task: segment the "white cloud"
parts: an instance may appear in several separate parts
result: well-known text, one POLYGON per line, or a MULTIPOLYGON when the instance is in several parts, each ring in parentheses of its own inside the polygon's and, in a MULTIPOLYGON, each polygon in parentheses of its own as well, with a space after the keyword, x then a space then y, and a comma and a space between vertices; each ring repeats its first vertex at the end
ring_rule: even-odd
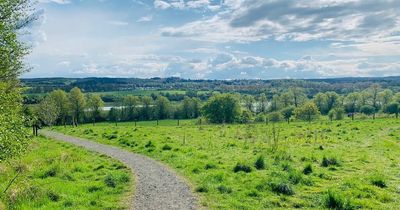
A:
POLYGON ((138 19, 137 22, 148 22, 152 21, 153 17, 154 16, 150 15, 148 16, 144 16, 138 19))
POLYGON ((124 26, 129 25, 129 23, 124 21, 111 20, 106 22, 109 23, 107 24, 118 26, 124 26))
POLYGON ((155 0, 154 3, 154 7, 158 9, 167 9, 171 7, 171 3, 170 5, 168 2, 160 0, 155 0))

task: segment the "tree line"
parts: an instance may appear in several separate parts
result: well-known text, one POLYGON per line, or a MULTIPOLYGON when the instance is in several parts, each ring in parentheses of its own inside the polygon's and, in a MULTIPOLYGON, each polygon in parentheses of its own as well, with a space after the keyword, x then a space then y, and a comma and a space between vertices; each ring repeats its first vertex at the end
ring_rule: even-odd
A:
POLYGON ((76 126, 80 123, 95 123, 101 121, 109 121, 117 123, 124 121, 138 121, 172 119, 192 119, 203 117, 211 123, 226 123, 275 122, 284 120, 288 122, 294 119, 302 120, 311 122, 323 114, 331 120, 342 120, 346 115, 354 120, 356 115, 375 117, 379 112, 398 116, 400 111, 400 93, 395 93, 389 89, 382 89, 378 84, 374 84, 360 92, 352 92, 346 95, 341 95, 332 91, 316 93, 311 99, 305 94, 304 89, 295 87, 283 93, 277 93, 270 97, 263 93, 257 96, 234 93, 216 93, 206 100, 202 100, 194 96, 192 97, 185 96, 181 102, 171 102, 165 95, 147 96, 126 95, 118 101, 108 110, 104 110, 105 103, 98 94, 84 94, 79 88, 75 87, 68 93, 62 90, 55 90, 45 96, 36 108, 26 109, 27 114, 36 116, 39 122, 46 125, 71 125, 76 126))

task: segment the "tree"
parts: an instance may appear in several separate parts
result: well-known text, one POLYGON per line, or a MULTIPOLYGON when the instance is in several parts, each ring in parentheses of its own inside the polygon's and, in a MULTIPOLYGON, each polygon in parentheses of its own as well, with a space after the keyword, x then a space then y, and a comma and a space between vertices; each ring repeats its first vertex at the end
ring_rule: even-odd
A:
POLYGON ((342 120, 344 117, 344 112, 345 112, 343 108, 339 107, 333 109, 331 109, 328 114, 328 116, 331 121, 334 120, 342 120))
POLYGON ((137 110, 139 103, 140 99, 136 96, 128 95, 129 96, 125 96, 122 103, 124 111, 124 119, 127 120, 137 120, 138 118, 138 110, 137 110))
POLYGON ((287 107, 281 110, 282 115, 285 120, 289 123, 290 121, 290 119, 294 113, 295 108, 294 106, 290 106, 288 107, 287 107))
POLYGON ((155 102, 155 106, 157 119, 166 119, 170 117, 171 113, 171 107, 170 102, 166 97, 159 95, 156 100, 155 102))
POLYGON ((396 102, 400 103, 400 92, 399 92, 397 93, 393 96, 394 103, 395 102, 396 102))
POLYGON ((117 126, 119 121, 121 120, 121 109, 119 108, 112 107, 109 112, 108 115, 108 119, 111 121, 115 122, 116 127, 117 126))
POLYGON ((360 112, 369 116, 370 115, 374 115, 375 113, 375 108, 373 106, 369 105, 364 105, 360 108, 360 112))
POLYGON ((104 103, 100 96, 98 95, 94 95, 90 94, 89 96, 88 94, 87 105, 88 111, 90 112, 90 116, 92 119, 93 125, 95 125, 96 119, 98 119, 100 116, 101 108, 104 107, 104 103))
POLYGON ((281 103, 283 107, 287 107, 293 105, 293 104, 291 100, 291 96, 289 92, 286 92, 280 95, 280 103, 281 103))
POLYGON ((254 119, 253 111, 252 113, 250 110, 246 109, 244 110, 243 110, 241 115, 240 118, 240 122, 243 123, 249 123, 253 121, 254 119))
POLYGON ((41 101, 38 107, 38 114, 39 118, 45 125, 52 126, 56 121, 59 115, 59 110, 55 101, 51 97, 47 96, 41 101))
POLYGON ((400 112, 400 103, 396 102, 391 102, 393 103, 388 104, 385 109, 385 113, 391 114, 395 114, 395 115, 397 119, 400 112))
POLYGON ((65 125, 67 120, 69 108, 68 103, 69 105, 68 97, 67 93, 65 91, 61 90, 53 90, 49 95, 49 96, 55 103, 58 110, 59 115, 58 116, 58 121, 63 125, 65 125))
POLYGON ((318 118, 320 114, 320 113, 317 106, 312 102, 308 102, 295 109, 295 114, 296 118, 310 122, 313 120, 318 118))
POLYGON ((328 99, 328 98, 326 94, 322 93, 318 93, 315 95, 313 100, 316 105, 321 113, 327 113, 328 109, 328 104, 327 106, 328 102, 327 103, 328 99))
POLYGON ((354 120, 354 116, 357 111, 357 106, 358 108, 360 98, 360 94, 356 92, 355 92, 348 94, 345 99, 345 107, 348 113, 349 112, 351 114, 352 120, 354 120))
POLYGON ((373 115, 373 119, 375 119, 375 115, 378 110, 379 110, 378 99, 378 95, 380 88, 381 87, 377 84, 373 84, 372 86, 371 84, 370 90, 371 94, 372 106, 374 109, 373 115))
POLYGON ((266 95, 263 93, 261 94, 260 95, 258 101, 259 101, 258 106, 258 112, 265 113, 267 111, 267 107, 268 103, 266 95))
POLYGON ((336 106, 338 105, 340 96, 335 92, 327 92, 326 95, 326 106, 327 110, 326 111, 328 112, 336 106))
POLYGON ((386 106, 392 101, 393 95, 393 91, 390 90, 390 89, 386 89, 378 93, 378 98, 380 103, 383 108, 384 110, 386 106))
POLYGON ((253 112, 254 110, 254 106, 255 100, 253 96, 249 95, 244 95, 243 98, 244 103, 246 108, 250 111, 253 112))
POLYGON ((82 119, 84 115, 84 111, 86 103, 85 97, 79 88, 76 87, 72 89, 71 90, 69 94, 69 100, 70 110, 72 118, 72 124, 75 126, 79 125, 78 124, 82 119))
POLYGON ((274 95, 271 101, 271 103, 269 109, 272 112, 278 111, 280 107, 279 104, 279 97, 278 95, 274 95))
POLYGON ((232 123, 239 118, 240 114, 241 114, 239 101, 236 96, 235 96, 231 94, 217 94, 209 98, 209 99, 204 106, 203 109, 204 116, 211 122, 214 123, 232 123))
POLYGON ((24 119, 22 111, 22 103, 21 90, 18 78, 21 74, 27 70, 24 64, 24 58, 28 51, 27 47, 20 40, 17 35, 18 31, 32 21, 32 17, 27 14, 30 9, 30 0, 2 0, 0 4, 0 162, 21 154, 26 148, 29 142, 27 131, 24 127, 24 119))
POLYGON ((141 98, 142 109, 141 112, 142 119, 147 120, 151 120, 152 118, 152 104, 153 100, 152 98, 148 96, 145 96, 141 98))
POLYGON ((306 97, 304 93, 304 90, 300 88, 296 87, 293 87, 289 89, 289 92, 292 98, 292 101, 295 107, 297 107, 301 105, 306 97))

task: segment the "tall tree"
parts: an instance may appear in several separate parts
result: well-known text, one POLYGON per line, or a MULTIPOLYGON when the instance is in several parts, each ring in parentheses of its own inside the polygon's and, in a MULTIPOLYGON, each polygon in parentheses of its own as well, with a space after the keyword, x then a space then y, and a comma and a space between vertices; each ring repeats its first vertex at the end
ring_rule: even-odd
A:
POLYGON ((243 101, 245 105, 245 106, 249 111, 254 112, 254 106, 255 100, 253 96, 251 95, 244 95, 243 97, 243 101))
POLYGON ((142 119, 147 120, 153 119, 152 118, 152 112, 153 114, 152 105, 153 100, 152 98, 148 96, 145 96, 141 98, 141 104, 142 108, 141 113, 142 119))
POLYGON ((68 104, 69 104, 68 96, 66 92, 62 90, 53 90, 49 95, 49 96, 55 103, 58 110, 59 115, 58 116, 58 121, 63 125, 65 125, 67 120, 69 108, 68 104))
POLYGON ((383 109, 385 109, 386 106, 392 101, 393 95, 393 91, 389 89, 386 89, 378 93, 378 99, 383 109))
POLYGON ((123 102, 123 106, 126 120, 137 120, 138 116, 138 111, 139 99, 137 96, 127 95, 129 96, 124 97, 123 102))
POLYGON ((348 94, 345 98, 345 107, 347 112, 351 114, 352 120, 354 120, 354 116, 357 111, 357 110, 359 103, 360 98, 360 94, 356 92, 355 92, 348 94))
POLYGON ((328 99, 326 94, 322 93, 318 93, 314 96, 313 100, 316 105, 317 106, 321 113, 326 114, 328 111, 328 107, 327 103, 328 99))
POLYGON ((293 87, 289 89, 289 92, 292 98, 292 101, 295 107, 297 107, 301 105, 302 104, 306 97, 304 93, 304 90, 301 88, 297 87, 293 87))
POLYGON ((326 100, 327 98, 326 104, 326 108, 327 108, 326 112, 328 112, 334 108, 335 108, 335 106, 339 105, 339 100, 340 96, 335 92, 334 92, 330 91, 332 92, 327 92, 326 95, 326 100))
POLYGON ((240 116, 241 113, 239 101, 235 95, 229 94, 217 94, 213 96, 206 102, 206 103, 203 108, 204 115, 210 122, 215 123, 232 123, 236 121, 240 116))
POLYGON ((84 115, 84 111, 86 103, 86 101, 84 95, 79 88, 75 87, 69 92, 69 100, 70 110, 72 118, 72 124, 75 126, 77 126, 79 122, 83 119, 84 115))
POLYGON ((386 106, 384 112, 385 110, 385 113, 391 114, 395 114, 396 118, 398 118, 400 111, 400 103, 396 102, 393 102, 391 103, 386 106))
POLYGON ((170 102, 166 97, 159 95, 156 100, 155 102, 155 106, 156 114, 157 119, 166 119, 170 117, 171 115, 171 107, 170 102))
POLYGON ((372 84, 374 85, 371 85, 370 90, 371 93, 372 107, 374 107, 373 117, 375 120, 375 115, 376 113, 379 109, 378 98, 378 94, 380 89, 380 85, 376 84, 372 84))
POLYGON ((0 111, 0 162, 21 154, 26 148, 29 140, 26 129, 24 127, 24 120, 22 110, 22 102, 21 91, 18 78, 27 69, 24 63, 24 56, 28 53, 28 49, 18 38, 17 31, 25 26, 34 19, 27 13, 30 9, 30 0, 1 0, 0 3, 0 111))
POLYGON ((265 113, 267 110, 268 103, 267 98, 265 94, 266 93, 261 93, 258 100, 258 112, 263 113, 265 113))
POLYGON ((38 114, 39 118, 45 125, 52 126, 56 121, 59 115, 59 110, 56 103, 53 98, 52 98, 48 96, 41 101, 38 107, 38 114))
POLYGON ((100 96, 99 95, 95 95, 91 94, 89 96, 88 94, 87 105, 88 111, 90 112, 90 116, 92 119, 93 125, 95 125, 96 119, 98 119, 100 116, 101 110, 103 106, 104 108, 104 103, 100 96))

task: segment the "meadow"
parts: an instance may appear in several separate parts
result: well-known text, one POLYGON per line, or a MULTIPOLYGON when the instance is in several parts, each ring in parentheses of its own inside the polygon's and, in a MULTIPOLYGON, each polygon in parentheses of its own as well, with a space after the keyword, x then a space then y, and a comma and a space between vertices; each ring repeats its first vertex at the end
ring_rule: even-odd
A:
POLYGON ((155 121, 139 122, 135 126, 133 122, 119 123, 117 127, 114 123, 99 123, 94 126, 90 124, 74 127, 54 127, 53 129, 70 135, 82 137, 105 144, 118 146, 130 151, 146 155, 162 162, 171 167, 190 182, 203 207, 213 209, 239 209, 296 208, 319 209, 323 208, 350 209, 362 208, 377 209, 396 209, 400 204, 400 178, 398 172, 400 161, 400 121, 392 118, 382 119, 348 120, 334 121, 322 120, 309 123, 304 122, 278 123, 207 125, 198 125, 196 120, 180 121, 179 127, 176 120, 160 121, 157 127, 155 121))
POLYGON ((84 150, 66 143, 59 142, 42 137, 38 137, 33 139, 27 153, 19 159, 10 160, 0 164, 0 187, 1 191, 0 204, 0 209, 47 209, 51 210, 56 209, 126 209, 130 202, 125 202, 133 189, 132 185, 134 181, 131 171, 121 163, 106 156, 84 150), (13 182, 4 195, 3 192, 14 177, 16 177, 15 182, 13 182))

